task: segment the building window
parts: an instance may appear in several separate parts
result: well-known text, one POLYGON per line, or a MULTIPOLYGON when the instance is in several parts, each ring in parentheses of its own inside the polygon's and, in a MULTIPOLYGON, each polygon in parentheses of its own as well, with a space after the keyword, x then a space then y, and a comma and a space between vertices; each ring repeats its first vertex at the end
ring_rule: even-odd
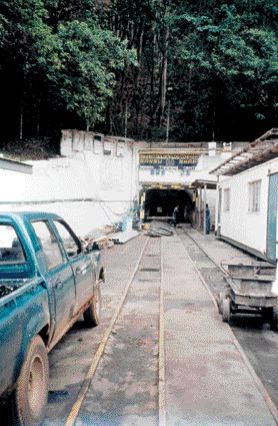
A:
POLYGON ((224 212, 229 212, 230 210, 230 188, 226 189, 224 189, 224 212))
POLYGON ((249 183, 249 198, 248 211, 251 212, 259 212, 260 210, 260 206, 261 186, 261 180, 257 180, 259 181, 256 181, 249 183))

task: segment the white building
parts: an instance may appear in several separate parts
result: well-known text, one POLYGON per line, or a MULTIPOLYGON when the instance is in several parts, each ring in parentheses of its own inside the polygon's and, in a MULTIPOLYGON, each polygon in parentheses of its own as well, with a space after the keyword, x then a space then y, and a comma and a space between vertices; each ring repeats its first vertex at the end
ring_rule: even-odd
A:
POLYGON ((155 147, 149 146, 139 150, 139 183, 141 207, 141 218, 144 220, 152 218, 162 218, 167 219, 171 218, 175 206, 179 205, 179 221, 188 221, 193 218, 195 227, 202 229, 204 224, 204 219, 203 215, 204 207, 207 202, 211 211, 212 221, 214 227, 214 216, 216 200, 216 194, 215 190, 217 181, 216 177, 209 174, 211 170, 228 158, 232 155, 233 150, 237 150, 247 143, 194 142, 196 143, 156 143, 155 147), (195 214, 197 210, 197 217, 195 214))
POLYGON ((238 149, 239 142, 226 144, 213 142, 205 143, 168 144, 143 142, 120 137, 111 137, 100 134, 75 130, 63 130, 61 142, 61 156, 47 160, 29 161, 28 170, 32 170, 32 174, 23 174, 0 168, 1 187, 0 192, 1 211, 18 210, 50 211, 59 214, 69 222, 79 235, 84 235, 111 223, 120 222, 130 211, 135 199, 138 201, 145 197, 141 210, 146 216, 170 217, 176 204, 180 205, 181 220, 184 220, 184 212, 191 212, 194 200, 199 207, 201 228, 202 224, 201 210, 206 199, 213 215, 215 204, 215 190, 211 191, 211 181, 216 188, 216 177, 209 175, 210 171, 231 154, 232 147, 238 149), (194 198, 198 191, 199 198, 194 198), (196 180, 198 185, 193 185, 196 180))
POLYGON ((259 257, 273 262, 277 259, 276 248, 278 237, 277 214, 278 192, 278 129, 273 129, 230 158, 212 171, 219 178, 216 217, 216 230, 219 237, 250 252, 259 257))

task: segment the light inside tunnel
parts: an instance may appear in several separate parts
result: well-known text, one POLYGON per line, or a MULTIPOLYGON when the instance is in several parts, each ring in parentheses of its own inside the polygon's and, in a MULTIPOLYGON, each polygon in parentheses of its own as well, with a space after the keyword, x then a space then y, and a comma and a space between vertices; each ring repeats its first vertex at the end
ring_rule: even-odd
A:
POLYGON ((179 206, 178 221, 181 222, 190 222, 191 214, 193 209, 192 194, 190 190, 164 189, 150 189, 146 191, 145 206, 145 218, 146 220, 153 217, 161 217, 168 218, 172 217, 175 206, 179 206))

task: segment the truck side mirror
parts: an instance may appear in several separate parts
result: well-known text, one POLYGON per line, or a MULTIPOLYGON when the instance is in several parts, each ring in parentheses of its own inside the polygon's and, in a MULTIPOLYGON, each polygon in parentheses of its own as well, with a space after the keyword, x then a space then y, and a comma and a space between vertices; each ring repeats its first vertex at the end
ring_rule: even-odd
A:
POLYGON ((93 242, 92 246, 92 250, 95 251, 95 250, 99 251, 100 249, 99 243, 97 242, 93 242))
POLYGON ((93 251, 99 251, 100 249, 100 247, 98 243, 97 242, 93 242, 89 244, 88 244, 86 248, 85 249, 86 252, 89 253, 93 251))

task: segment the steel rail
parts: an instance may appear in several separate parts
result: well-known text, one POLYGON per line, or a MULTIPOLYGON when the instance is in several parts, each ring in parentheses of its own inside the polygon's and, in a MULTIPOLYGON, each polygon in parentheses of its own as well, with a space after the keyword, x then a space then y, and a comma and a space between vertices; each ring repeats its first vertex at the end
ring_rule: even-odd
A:
POLYGON ((72 407, 65 424, 67 426, 74 426, 76 420, 80 410, 83 402, 89 389, 91 382, 96 372, 97 368, 105 350, 108 340, 112 332, 114 326, 122 309, 132 282, 137 272, 142 258, 147 246, 149 242, 149 237, 148 237, 142 249, 137 262, 133 271, 124 290, 119 303, 109 324, 103 336, 87 373, 83 382, 76 401, 72 407))
MULTIPOLYGON (((256 387, 261 394, 265 401, 267 406, 271 413, 276 424, 278 425, 278 409, 272 399, 268 392, 263 383, 258 376, 246 355, 244 351, 240 345, 231 327, 227 323, 226 326, 230 332, 232 341, 234 345, 238 351, 243 361, 250 373, 256 387)), ((184 247, 187 256, 189 260, 199 277, 202 283, 206 289, 213 303, 218 311, 218 307, 215 298, 206 281, 199 269, 187 250, 183 240, 179 234, 178 235, 184 247)), ((223 274, 225 274, 218 264, 214 261, 196 241, 183 229, 185 235, 189 237, 195 244, 207 257, 207 258, 213 262, 223 274)))
POLYGON ((161 251, 160 278, 161 276, 160 285, 160 289, 159 312, 159 351, 158 370, 159 374, 158 393, 158 404, 159 414, 158 412, 159 420, 159 426, 166 426, 166 408, 165 385, 165 333, 164 310, 164 280, 163 257, 163 243, 165 239, 161 238, 161 251))
POLYGON ((223 268, 219 265, 216 262, 203 248, 187 231, 183 228, 182 228, 185 235, 189 237, 205 255, 205 256, 209 258, 214 265, 215 265, 226 277, 227 273, 224 268, 223 268))

